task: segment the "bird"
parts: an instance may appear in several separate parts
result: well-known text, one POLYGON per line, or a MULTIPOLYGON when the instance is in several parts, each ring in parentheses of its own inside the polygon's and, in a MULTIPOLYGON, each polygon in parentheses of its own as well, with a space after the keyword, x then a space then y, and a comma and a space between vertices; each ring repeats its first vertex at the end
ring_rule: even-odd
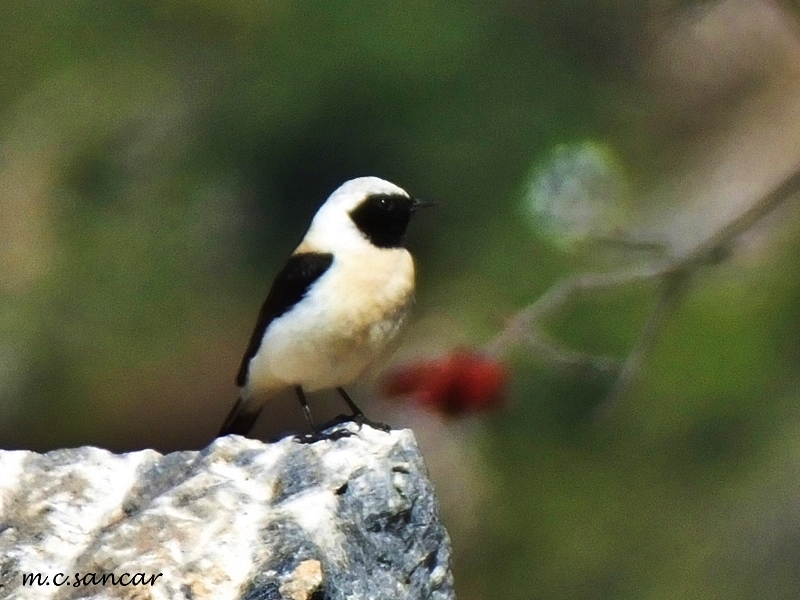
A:
POLYGON ((367 419, 343 388, 378 359, 396 337, 407 319, 415 288, 415 269, 412 255, 405 247, 406 233, 411 217, 418 210, 435 204, 414 197, 395 184, 374 176, 350 179, 336 189, 319 208, 302 240, 274 280, 262 307, 236 377, 239 396, 221 428, 219 436, 249 433, 266 403, 285 390, 293 388, 311 433, 295 437, 299 441, 312 442, 328 438, 315 426, 306 397, 307 392, 335 388, 353 413, 344 419, 388 428, 367 419))

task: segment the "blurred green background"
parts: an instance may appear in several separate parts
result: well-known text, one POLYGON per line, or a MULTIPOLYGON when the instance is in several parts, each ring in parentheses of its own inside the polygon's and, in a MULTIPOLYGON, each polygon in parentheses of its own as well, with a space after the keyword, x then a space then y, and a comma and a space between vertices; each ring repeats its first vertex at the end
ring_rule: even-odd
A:
MULTIPOLYGON (((318 204, 344 180, 369 173, 384 177, 440 205, 411 224, 410 245, 419 273, 416 315, 394 362, 487 343, 521 309, 563 278, 579 272, 610 270, 652 259, 651 254, 596 241, 600 238, 633 238, 684 252, 740 213, 800 164, 800 29, 793 1, 545 0, 530 2, 228 0, 3 0, 0 14, 0 446, 44 450, 90 443, 115 450, 200 448, 210 442, 236 396, 232 379, 271 278, 301 237, 318 204)), ((607 420, 590 418, 613 382, 600 371, 555 369, 521 346, 506 356, 512 375, 506 409, 453 421, 379 398, 367 409, 396 424, 413 426, 428 457, 453 540, 456 584, 461 600, 524 599, 797 598, 800 585, 800 211, 792 198, 734 243, 727 261, 700 270, 645 357, 632 388, 607 420)), ((564 308, 549 324, 549 334, 572 349, 625 359, 651 309, 656 286, 642 285, 590 294, 564 308)), ((291 400, 275 406, 261 433, 303 426, 298 408, 291 400)), ((335 415, 335 400, 322 393, 314 406, 335 415)), ((369 381, 359 396, 376 396, 369 381)))

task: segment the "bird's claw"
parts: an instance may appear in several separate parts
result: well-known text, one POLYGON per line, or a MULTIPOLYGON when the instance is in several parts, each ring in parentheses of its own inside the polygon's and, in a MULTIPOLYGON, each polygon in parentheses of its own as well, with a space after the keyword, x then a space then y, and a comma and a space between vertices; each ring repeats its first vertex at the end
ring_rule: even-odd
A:
POLYGON ((360 431, 364 424, 365 425, 384 432, 390 432, 392 429, 390 425, 369 419, 362 413, 358 413, 351 415, 341 414, 326 423, 315 432, 304 434, 298 434, 294 436, 294 441, 298 443, 311 444, 321 441, 327 440, 334 441, 355 435, 355 432, 348 429, 341 428, 330 432, 325 432, 333 427, 347 423, 355 423, 360 431))
POLYGON ((350 421, 356 423, 360 430, 364 424, 373 428, 387 433, 392 430, 391 426, 387 424, 369 419, 362 413, 357 413, 349 417, 350 421))
POLYGON ((294 441, 298 443, 307 444, 312 444, 324 440, 335 441, 344 438, 353 436, 354 432, 344 429, 340 429, 329 433, 320 431, 304 434, 298 434, 294 436, 294 441))
POLYGON ((369 419, 362 412, 353 414, 348 415, 344 414, 341 414, 325 424, 322 428, 323 430, 338 425, 346 423, 355 423, 360 430, 364 424, 373 428, 384 432, 388 432, 392 430, 391 426, 387 424, 369 419))

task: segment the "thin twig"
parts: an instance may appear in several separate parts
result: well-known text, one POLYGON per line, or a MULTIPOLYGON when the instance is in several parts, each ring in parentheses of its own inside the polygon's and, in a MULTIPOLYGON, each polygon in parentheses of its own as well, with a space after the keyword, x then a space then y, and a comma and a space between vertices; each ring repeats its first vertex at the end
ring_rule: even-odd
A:
POLYGON ((610 416, 615 408, 630 389, 645 358, 655 345, 659 333, 663 325, 682 299, 687 288, 689 272, 677 272, 665 277, 661 283, 656 303, 635 344, 624 363, 611 390, 599 405, 594 409, 594 419, 600 420, 610 416))
POLYGON ((748 230, 761 219, 781 204, 788 198, 800 191, 800 168, 798 168, 779 185, 767 194, 736 218, 722 227, 703 242, 699 244, 685 256, 676 261, 678 268, 684 268, 713 261, 714 256, 725 250, 728 245, 734 238, 748 230))
POLYGON ((687 288, 687 283, 696 270, 703 266, 717 263, 726 252, 732 240, 755 225, 758 221, 800 190, 800 166, 792 174, 741 214, 682 256, 647 265, 605 273, 590 273, 573 276, 559 282, 536 301, 515 315, 503 331, 484 347, 486 355, 498 357, 515 345, 524 342, 556 366, 592 363, 607 368, 615 368, 613 359, 577 352, 553 341, 543 332, 541 323, 546 316, 561 308, 575 296, 595 289, 610 288, 657 279, 662 280, 654 308, 623 365, 612 389, 596 410, 596 416, 600 418, 609 415, 629 389, 646 355, 652 348, 659 332, 670 313, 677 307, 687 288))
POLYGON ((578 368, 590 367, 596 370, 610 372, 618 372, 622 366, 620 361, 612 357, 590 354, 563 347, 544 335, 540 332, 530 332, 524 341, 527 347, 556 368, 571 370, 578 368))
POLYGON ((484 347, 484 352, 490 356, 500 356, 513 346, 524 340, 531 330, 538 329, 538 323, 546 316, 554 312, 574 296, 591 290, 630 284, 653 279, 661 276, 672 268, 673 262, 660 265, 641 266, 608 273, 589 273, 570 277, 559 282, 536 301, 515 315, 503 331, 484 347))

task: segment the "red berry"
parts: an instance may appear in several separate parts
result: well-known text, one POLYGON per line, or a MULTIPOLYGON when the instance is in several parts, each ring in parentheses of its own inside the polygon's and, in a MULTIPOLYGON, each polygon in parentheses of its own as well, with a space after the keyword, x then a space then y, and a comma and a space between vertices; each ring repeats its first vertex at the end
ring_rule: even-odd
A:
POLYGON ((386 395, 391 397, 405 395, 413 396, 418 403, 447 415, 452 416, 489 409, 502 405, 504 400, 507 377, 507 370, 503 365, 474 351, 461 349, 441 358, 414 363, 399 368, 390 373, 386 381, 384 389, 386 395))

